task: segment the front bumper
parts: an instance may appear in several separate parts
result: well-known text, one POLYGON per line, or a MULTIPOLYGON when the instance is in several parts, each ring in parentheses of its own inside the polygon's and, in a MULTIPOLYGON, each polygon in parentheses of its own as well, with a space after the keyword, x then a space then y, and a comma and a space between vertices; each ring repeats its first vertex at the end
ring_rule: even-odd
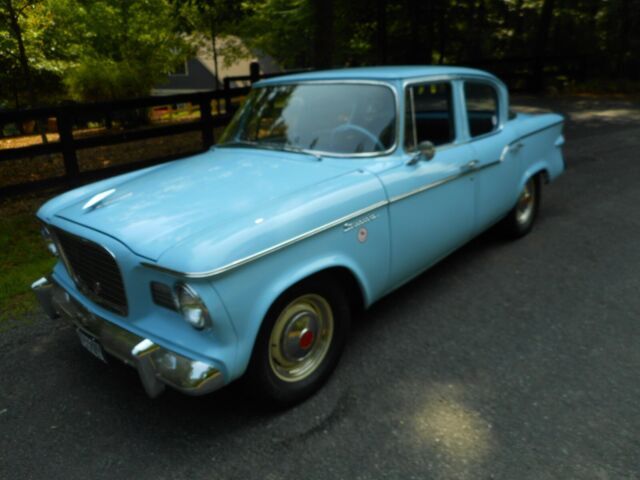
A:
POLYGON ((46 314, 53 319, 61 317, 71 322, 78 328, 96 339, 105 351, 137 369, 142 383, 148 395, 153 398, 162 393, 167 385, 189 395, 200 395, 210 393, 225 385, 223 373, 212 365, 198 360, 191 359, 162 347, 147 339, 134 334, 92 313, 77 301, 52 279, 43 277, 32 284, 32 288, 46 314))

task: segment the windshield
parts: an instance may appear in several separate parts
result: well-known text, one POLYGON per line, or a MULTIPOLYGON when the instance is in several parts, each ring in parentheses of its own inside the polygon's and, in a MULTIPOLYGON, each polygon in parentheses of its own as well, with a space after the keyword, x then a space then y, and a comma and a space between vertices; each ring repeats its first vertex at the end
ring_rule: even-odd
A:
POLYGON ((309 151, 332 154, 352 154, 384 152, 392 147, 395 141, 395 126, 396 112, 394 95, 390 88, 381 85, 359 84, 323 84, 303 83, 260 87, 253 90, 224 133, 219 146, 249 146, 290 150, 309 151))

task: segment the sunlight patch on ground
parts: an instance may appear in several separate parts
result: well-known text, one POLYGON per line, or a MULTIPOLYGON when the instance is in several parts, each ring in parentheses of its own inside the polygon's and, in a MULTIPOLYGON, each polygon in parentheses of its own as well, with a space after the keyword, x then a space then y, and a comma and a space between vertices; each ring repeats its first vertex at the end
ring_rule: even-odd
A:
POLYGON ((450 471, 445 472, 459 478, 473 478, 479 466, 487 460, 492 450, 494 443, 491 427, 478 413, 464 404, 462 397, 463 385, 451 385, 432 386, 414 420, 415 432, 419 443, 436 452, 437 456, 442 458, 450 471))
POLYGON ((594 119, 603 120, 615 120, 617 121, 640 120, 640 110, 627 108, 621 108, 617 109, 613 109, 594 111, 594 110, 571 112, 569 114, 572 120, 577 121, 586 121, 594 119))

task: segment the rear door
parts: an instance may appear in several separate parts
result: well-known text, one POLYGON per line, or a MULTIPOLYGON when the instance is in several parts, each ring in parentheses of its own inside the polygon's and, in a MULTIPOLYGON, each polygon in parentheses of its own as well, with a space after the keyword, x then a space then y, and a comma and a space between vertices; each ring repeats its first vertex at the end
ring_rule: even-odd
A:
POLYGON ((504 149, 515 138, 515 133, 507 121, 506 98, 502 97, 496 85, 486 80, 472 80, 466 79, 463 84, 465 124, 476 161, 474 176, 476 188, 476 221, 473 233, 478 233, 502 218, 513 206, 516 200, 519 170, 517 151, 504 149))

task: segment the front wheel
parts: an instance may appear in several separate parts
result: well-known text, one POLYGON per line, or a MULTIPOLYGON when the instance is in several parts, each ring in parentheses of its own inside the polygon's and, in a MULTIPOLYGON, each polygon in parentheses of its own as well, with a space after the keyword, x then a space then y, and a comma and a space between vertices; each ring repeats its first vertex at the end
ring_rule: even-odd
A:
POLYGON ((503 221, 503 226, 507 234, 513 238, 519 238, 529 233, 532 229, 539 210, 541 195, 541 189, 540 176, 537 175, 530 178, 525 184, 516 204, 503 221))
POLYGON ((265 319, 258 335, 247 374, 250 388, 260 396, 278 405, 287 405, 301 401, 316 391, 326 380, 337 364, 345 342, 350 322, 350 314, 347 300, 339 285, 324 281, 313 280, 292 288, 279 299, 270 310, 265 319))

